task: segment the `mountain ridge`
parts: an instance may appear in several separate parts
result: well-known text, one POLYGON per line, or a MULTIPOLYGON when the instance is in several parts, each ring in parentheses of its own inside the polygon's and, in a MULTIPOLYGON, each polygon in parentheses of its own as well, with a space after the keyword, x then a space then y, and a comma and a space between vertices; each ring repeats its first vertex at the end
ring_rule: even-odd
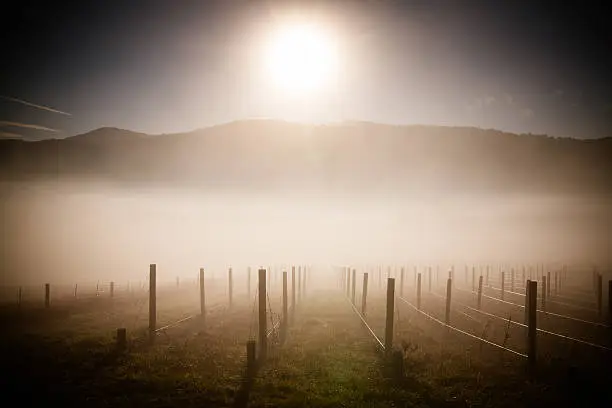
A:
POLYGON ((545 135, 517 134, 480 128, 418 125, 387 125, 356 121, 334 124, 309 124, 263 119, 230 122, 187 132, 155 135, 108 127, 68 138, 33 142, 0 140, 0 179, 7 181, 51 178, 88 177, 131 183, 175 184, 201 188, 265 189, 270 188, 304 188, 400 191, 426 189, 450 189, 470 192, 531 191, 576 193, 583 192, 611 193, 612 172, 612 138, 589 140, 550 137, 545 135))

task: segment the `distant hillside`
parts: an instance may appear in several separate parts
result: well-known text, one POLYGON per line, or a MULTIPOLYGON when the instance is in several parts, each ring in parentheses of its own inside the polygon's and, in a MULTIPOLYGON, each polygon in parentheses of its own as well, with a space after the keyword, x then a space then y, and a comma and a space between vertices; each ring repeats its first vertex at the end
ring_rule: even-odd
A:
POLYGON ((33 142, 14 140, 0 140, 0 179, 7 181, 86 177, 124 183, 147 183, 223 189, 316 188, 335 190, 423 191, 435 190, 473 192, 521 192, 607 194, 612 192, 612 138, 586 141, 531 135, 518 135, 489 130, 426 126, 396 126, 354 122, 335 125, 306 125, 267 120, 252 120, 235 122, 182 134, 148 135, 112 128, 104 128, 68 139, 33 142))

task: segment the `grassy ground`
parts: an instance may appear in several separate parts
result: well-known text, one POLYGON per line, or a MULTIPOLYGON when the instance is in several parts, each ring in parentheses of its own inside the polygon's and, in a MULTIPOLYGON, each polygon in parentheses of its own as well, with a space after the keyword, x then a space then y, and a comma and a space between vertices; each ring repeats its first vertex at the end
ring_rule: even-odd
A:
MULTIPOLYGON (((191 407, 271 407, 469 407, 592 406, 605 401, 605 379, 597 379, 597 366, 590 372, 575 371, 562 359, 545 361, 534 379, 526 375, 524 361, 480 345, 475 341, 451 334, 404 308, 398 308, 395 330, 396 346, 403 350, 404 377, 399 378, 376 348, 375 343, 343 297, 332 291, 310 294, 297 311, 294 322, 283 347, 273 342, 268 359, 260 368, 253 381, 245 381, 246 341, 255 335, 252 301, 237 301, 232 310, 218 309, 209 314, 205 328, 199 319, 190 320, 157 336, 154 344, 132 340, 129 352, 120 353, 115 350, 113 333, 117 322, 131 319, 141 306, 138 302, 112 305, 107 301, 49 310, 21 311, 20 318, 6 311, 0 314, 4 328, 13 327, 0 339, 3 396, 31 406, 48 405, 102 407, 106 406, 191 407)), ((372 295, 368 315, 378 336, 382 336, 383 301, 372 295)), ((177 300, 178 307, 161 310, 166 321, 181 317, 186 311, 177 300)), ((145 334, 145 325, 133 335, 145 334)))

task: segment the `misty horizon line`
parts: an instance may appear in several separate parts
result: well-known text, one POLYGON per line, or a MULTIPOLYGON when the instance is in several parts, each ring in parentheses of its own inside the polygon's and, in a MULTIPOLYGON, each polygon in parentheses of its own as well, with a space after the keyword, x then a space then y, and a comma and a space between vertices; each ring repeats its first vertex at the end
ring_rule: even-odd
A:
POLYGON ((127 132, 137 135, 152 137, 163 136, 182 135, 211 130, 237 124, 260 123, 272 123, 310 127, 349 126, 353 125, 372 126, 391 128, 438 128, 500 133, 505 135, 538 137, 549 139, 557 139, 579 141, 596 141, 612 139, 612 135, 599 137, 581 138, 566 136, 559 136, 543 133, 521 132, 519 133, 492 127, 488 128, 479 126, 418 123, 393 123, 354 119, 349 119, 341 121, 304 121, 267 117, 247 117, 216 123, 211 125, 180 131, 156 133, 146 132, 109 125, 93 128, 87 131, 61 137, 61 130, 56 131, 54 137, 40 138, 23 137, 5 138, 0 137, 0 141, 7 140, 33 142, 56 140, 64 140, 88 135, 92 133, 108 130, 127 132))

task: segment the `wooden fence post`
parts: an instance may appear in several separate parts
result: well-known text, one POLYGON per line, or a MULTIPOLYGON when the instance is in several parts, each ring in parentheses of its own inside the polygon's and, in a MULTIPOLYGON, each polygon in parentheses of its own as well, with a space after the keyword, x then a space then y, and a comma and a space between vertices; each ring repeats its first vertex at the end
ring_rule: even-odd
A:
POLYGON ((529 312, 528 325, 528 354, 529 366, 532 371, 535 367, 536 363, 536 355, 537 317, 537 281, 529 281, 529 307, 528 314, 529 312))
POLYGON ((49 308, 50 304, 50 285, 51 284, 47 283, 45 285, 45 308, 49 308))
POLYGON ((597 290, 596 294, 597 300, 597 308, 599 317, 603 316, 602 315, 602 300, 603 296, 602 289, 602 275, 598 273, 597 280, 597 290))
POLYGON ((445 321, 447 325, 450 325, 450 318, 451 304, 452 284, 452 278, 448 278, 447 282, 446 299, 445 321))
POLYGON ((247 346, 246 344, 247 352, 247 377, 250 378, 254 375, 257 364, 256 351, 256 341, 251 339, 247 341, 247 346))
POLYGON ((149 285, 149 333, 150 341, 154 339, 156 327, 156 264, 150 264, 149 285))
POLYGON ((180 280, 179 276, 176 276, 176 288, 178 289, 180 286, 180 280))
POLYGON ((228 298, 229 304, 229 308, 232 308, 233 304, 233 275, 231 266, 228 271, 228 294, 229 300, 228 298))
POLYGON ((543 274, 542 277, 542 309, 544 310, 546 309, 547 291, 547 279, 546 275, 543 274))
POLYGON ((416 295, 417 293, 417 309, 420 310, 421 310, 421 276, 420 272, 417 276, 416 295))
POLYGON ((480 310, 481 310, 482 302, 483 282, 483 278, 482 274, 479 278, 478 288, 477 305, 477 309, 480 310))
POLYGON ((361 312, 364 317, 366 313, 368 284, 368 274, 366 271, 363 276, 362 298, 362 303, 361 312))
POLYGON ((267 354, 267 326, 266 299, 266 269, 259 269, 259 343, 260 347, 259 352, 259 361, 265 361, 267 354))
POLYGON ((204 268, 200 268, 199 273, 199 280, 200 302, 200 311, 201 317, 203 322, 205 322, 206 313, 205 300, 205 281, 204 268))
POLYGON ((525 307, 524 324, 527 325, 529 324, 529 317, 530 297, 530 284, 531 280, 527 280, 526 282, 526 286, 525 291, 526 289, 525 298, 525 307))
POLYGON ((78 284, 75 284, 74 289, 74 297, 76 298, 77 296, 78 284))
POLYGON ((117 348, 119 351, 123 351, 126 349, 127 343, 127 337, 126 328, 118 328, 116 332, 116 344, 117 348))
POLYGON ((610 326, 612 327, 612 280, 609 280, 608 283, 608 317, 610 326))
POLYGON ((284 343, 288 330, 288 324, 289 320, 288 315, 288 309, 287 276, 287 272, 283 270, 282 275, 282 304, 283 316, 282 321, 283 323, 281 331, 281 339, 284 343))
POLYGON ((110 282, 110 297, 113 298, 114 296, 114 290, 115 284, 114 282, 110 282))
POLYGON ((356 271, 354 268, 352 271, 351 290, 351 301, 354 306, 355 304, 356 284, 356 271))
POLYGON ((298 305, 301 301, 302 281, 302 267, 300 266, 298 266, 298 290, 297 297, 298 305))
POLYGON ((476 289, 475 284, 475 268, 473 265, 472 270, 472 291, 473 293, 476 289))
POLYGON ((296 303, 296 275, 295 266, 292 266, 292 286, 291 293, 292 291, 291 297, 292 295, 291 304, 291 323, 293 324, 294 319, 295 315, 296 303))
POLYGON ((393 335, 394 313, 395 282, 395 278, 387 278, 387 297, 385 335, 385 352, 388 356, 391 351, 393 343, 393 335))

